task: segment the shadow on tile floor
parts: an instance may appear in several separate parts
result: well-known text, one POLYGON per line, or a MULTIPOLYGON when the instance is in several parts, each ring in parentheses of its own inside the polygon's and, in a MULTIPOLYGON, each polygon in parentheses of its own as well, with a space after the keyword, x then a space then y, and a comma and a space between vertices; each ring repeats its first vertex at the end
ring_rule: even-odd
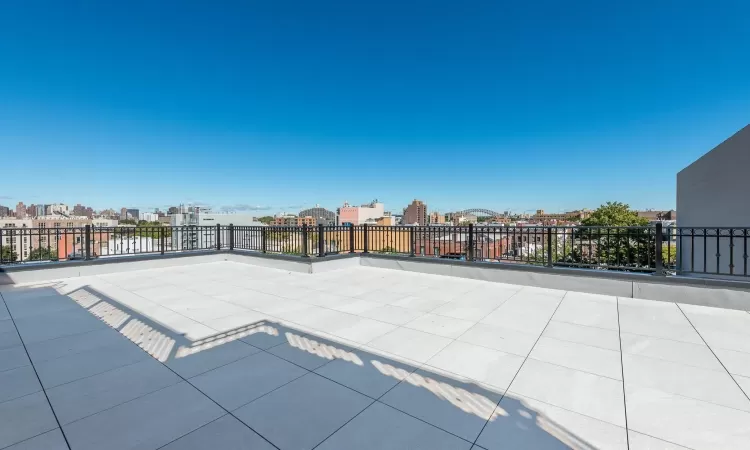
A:
MULTIPOLYGON (((489 449, 555 449, 559 448, 592 449, 596 447, 568 430, 547 415, 535 409, 531 403, 456 375, 424 365, 353 347, 275 321, 259 321, 195 340, 109 297, 89 286, 82 286, 65 296, 127 338, 215 402, 227 413, 245 423, 254 433, 230 442, 226 431, 205 435, 217 423, 215 419, 173 438, 164 448, 203 448, 197 442, 221 442, 216 448, 236 449, 261 448, 300 449, 489 449), (256 432, 265 440, 254 441, 256 432)), ((19 301, 25 295, 32 299, 60 296, 52 285, 42 290, 20 295, 9 312, 23 311, 19 301)), ((37 304, 44 311, 66 310, 59 299, 37 304)), ((131 428, 128 433, 139 433, 138 428, 131 428)), ((235 420, 225 414, 221 420, 235 420)))

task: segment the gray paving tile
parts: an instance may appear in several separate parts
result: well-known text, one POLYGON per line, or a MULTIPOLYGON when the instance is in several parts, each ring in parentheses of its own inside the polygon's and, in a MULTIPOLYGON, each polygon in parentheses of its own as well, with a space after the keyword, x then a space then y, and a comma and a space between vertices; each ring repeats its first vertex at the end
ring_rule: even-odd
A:
POLYGON ((34 343, 26 344, 29 355, 35 364, 41 362, 69 355, 100 348, 119 343, 124 342, 123 335, 112 329, 107 327, 105 328, 87 332, 34 343))
POLYGON ((500 393, 483 388, 470 382, 466 383, 427 370, 417 370, 382 397, 380 401, 469 441, 474 441, 492 414, 501 397, 500 393))
POLYGON ((195 386, 225 408, 231 411, 305 374, 306 370, 270 354, 264 352, 258 353, 190 379, 195 386))
POLYGON ((534 399, 584 415, 608 422, 621 427, 625 427, 625 416, 622 381, 615 380, 535 360, 530 359, 525 362, 509 389, 509 394, 534 399))
POLYGON ((562 340, 616 351, 620 351, 620 337, 617 331, 563 322, 557 322, 552 319, 544 331, 542 336, 562 340))
POLYGON ((233 450, 275 450, 273 446, 238 420, 229 414, 198 429, 186 435, 159 450, 203 450, 210 449, 233 450))
POLYGON ((8 309, 15 320, 40 314, 45 314, 58 312, 75 309, 81 309, 78 304, 67 296, 59 295, 52 295, 48 296, 26 298, 14 301, 6 302, 8 309))
POLYGON ((174 356, 169 359, 165 364, 184 378, 190 378, 214 369, 218 367, 238 360, 256 353, 261 350, 239 340, 226 343, 217 342, 211 346, 207 344, 186 348, 179 348, 174 356))
POLYGON ((30 361, 26 352, 22 346, 16 346, 0 350, 0 371, 10 370, 19 367, 30 365, 30 361))
POLYGON ((278 327, 271 324, 268 324, 254 327, 247 331, 248 335, 240 339, 241 340, 260 349, 267 349, 277 345, 287 342, 287 340, 283 333, 278 327))
POLYGON ((333 361, 315 370, 319 374, 373 398, 378 398, 418 368, 414 366, 405 364, 371 353, 359 350, 353 350, 348 358, 341 358, 333 361))
MULTIPOLYGON (((4 318, 0 318, 0 333, 3 333, 11 331, 15 331, 15 326, 13 322, 10 318, 9 316, 4 318)), ((0 308, 4 308, 2 304, 0 304, 0 308)), ((0 309, 1 312, 3 310, 1 309, 0 309)))
POLYGON ((5 450, 70 450, 59 428, 53 430, 24 441, 6 448, 5 450))
POLYGON ((69 383, 47 390, 47 394, 61 424, 66 424, 163 388, 183 381, 170 370, 157 361, 150 358, 143 361, 69 383))
POLYGON ((657 359, 625 354, 623 358, 624 376, 627 385, 636 385, 722 405, 750 412, 750 401, 726 371, 710 370, 657 359))
POLYGON ((49 339, 53 339, 103 328, 107 327, 107 325, 83 309, 77 308, 53 313, 41 314, 22 318, 15 321, 19 333, 24 341, 27 345, 49 339))
POLYGON ((451 343, 451 339, 405 328, 398 328, 393 331, 375 339, 367 344, 367 346, 382 350, 417 362, 425 362, 431 358, 441 350, 451 343))
POLYGON ((43 392, 39 392, 5 402, 0 403, 0 448, 4 448, 57 428, 57 424, 52 411, 43 392))
POLYGON ((2 402, 27 395, 42 390, 32 365, 28 365, 0 372, 0 402, 2 402))
POLYGON ((453 373, 491 386, 498 392, 503 392, 511 382, 524 361, 524 357, 462 342, 456 341, 449 345, 428 361, 425 370, 429 366, 453 373))
POLYGON ((222 416, 226 412, 187 383, 182 382, 69 424, 63 427, 71 447, 77 450, 147 450, 156 449, 222 416))
POLYGON ((611 378, 621 380, 622 376, 621 356, 619 351, 611 350, 549 338, 541 337, 529 355, 531 358, 611 378))
POLYGON ((631 430, 628 432, 629 440, 629 446, 630 450, 685 450, 688 448, 673 443, 662 440, 643 434, 631 430))
POLYGON ((469 450, 472 444, 433 426, 427 424, 381 403, 376 402, 321 444, 316 450, 371 450, 394 449, 425 450, 469 450))
MULTIPOLYGON (((281 358, 312 371, 333 360, 334 356, 327 352, 321 346, 326 344, 311 345, 308 347, 298 346, 294 346, 290 343, 286 343, 272 348, 267 351, 281 358)), ((309 339, 308 342, 316 342, 309 339)))
POLYGON ((151 357, 139 348, 123 338, 122 342, 96 349, 34 364, 38 373, 43 385, 47 389, 82 378, 101 373, 120 367, 135 363, 151 357))
POLYGON ((4 321, 5 320, 10 319, 10 315, 5 305, 4 301, 0 298, 0 321, 4 321))
POLYGON ((13 347, 20 346, 23 344, 15 328, 11 330, 6 332, 0 332, 0 350, 13 347))
POLYGON ((628 429, 690 448, 699 449, 739 449, 750 448, 750 413, 645 387, 626 384, 626 389, 628 420, 628 429))
POLYGON ((500 403, 497 410, 480 435, 477 443, 489 450, 512 449, 537 449, 542 450, 561 449, 600 449, 627 450, 628 446, 626 432, 624 428, 528 398, 506 395, 500 403))
POLYGON ((361 411, 371 404, 373 400, 358 393, 313 373, 310 373, 235 411, 236 416, 279 448, 285 450, 309 450, 317 445, 361 411))

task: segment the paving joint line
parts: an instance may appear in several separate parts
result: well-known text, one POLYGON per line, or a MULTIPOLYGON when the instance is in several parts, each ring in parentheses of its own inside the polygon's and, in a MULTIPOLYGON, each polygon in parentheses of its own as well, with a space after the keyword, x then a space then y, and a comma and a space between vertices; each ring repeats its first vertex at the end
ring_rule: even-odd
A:
POLYGON ((626 393, 624 371, 624 365, 622 347, 621 330, 620 325, 619 302, 619 298, 617 298, 616 303, 617 314, 618 322, 618 339, 620 347, 621 373, 622 381, 623 403, 624 409, 624 413, 626 436, 626 440, 627 448, 630 449, 629 434, 626 393))
POLYGON ((535 347, 557 311, 562 304, 569 291, 566 291, 565 293, 558 303, 555 309, 548 320, 543 330, 541 331, 534 344, 514 375, 507 387, 504 391, 492 412, 489 419, 485 423, 472 444, 477 446, 477 442, 492 417, 502 401, 510 390, 513 383, 528 359, 531 353, 535 347))
MULTIPOLYGON (((50 409, 67 446, 69 450, 71 449, 68 439, 65 433, 54 409, 45 390, 38 373, 29 354, 22 336, 18 333, 21 344, 24 350, 40 386, 50 409)), ((7 307, 3 294, 0 291, 0 300, 2 300, 5 307, 8 312, 11 321, 17 333, 18 332, 13 315, 7 307)), ((44 433, 51 431, 53 430, 48 430, 44 433)))
MULTIPOLYGON (((675 304, 691 326, 711 352, 724 369, 726 372, 748 401, 750 402, 750 397, 742 388, 733 375, 729 371, 721 360, 716 354, 709 344, 708 344, 692 322, 687 315, 680 306, 679 304, 675 303, 675 304)), ((707 403, 713 403, 712 401, 707 403)))

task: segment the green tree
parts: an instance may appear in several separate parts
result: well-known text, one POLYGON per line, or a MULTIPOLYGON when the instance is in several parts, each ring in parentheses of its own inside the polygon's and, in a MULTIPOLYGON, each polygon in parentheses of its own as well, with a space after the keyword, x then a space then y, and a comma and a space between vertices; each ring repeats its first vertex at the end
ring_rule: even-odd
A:
POLYGON ((6 246, 2 248, 2 252, 0 254, 0 262, 6 263, 7 262, 15 262, 17 259, 17 254, 15 250, 11 247, 10 246, 6 246))
POLYGON ((31 250, 29 254, 29 260, 34 261, 58 261, 58 256, 55 251, 55 250, 42 247, 31 250))
POLYGON ((648 225, 648 220, 637 215, 637 212, 630 209, 629 205, 619 202, 608 202, 598 208, 587 218, 582 221, 582 225, 587 226, 603 226, 614 227, 637 226, 644 226, 648 225))
POLYGON ((263 216, 258 219, 260 222, 267 225, 273 222, 274 220, 275 219, 271 216, 263 216))
POLYGON ((638 216, 636 211, 631 210, 629 205, 619 202, 608 202, 592 212, 591 216, 583 220, 581 228, 576 228, 573 235, 572 250, 571 254, 566 256, 566 260, 572 263, 578 263, 586 267, 598 267, 605 268, 615 266, 636 269, 654 268, 655 264, 655 229, 648 227, 648 220, 638 216))

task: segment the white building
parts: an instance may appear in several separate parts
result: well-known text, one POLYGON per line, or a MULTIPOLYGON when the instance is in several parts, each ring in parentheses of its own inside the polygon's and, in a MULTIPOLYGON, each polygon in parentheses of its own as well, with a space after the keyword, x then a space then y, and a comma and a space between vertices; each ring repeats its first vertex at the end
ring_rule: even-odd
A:
POLYGON ((68 205, 60 203, 52 204, 46 206, 46 212, 45 210, 46 215, 52 215, 57 214, 70 215, 70 213, 68 205))
POLYGON ((92 225, 95 227, 103 228, 104 227, 114 227, 118 226, 119 221, 117 219, 113 219, 98 217, 96 217, 92 219, 92 225))
POLYGON ((140 212, 139 215, 139 220, 143 220, 149 222, 154 222, 158 221, 159 217, 158 214, 154 213, 144 212, 140 212))
MULTIPOLYGON (((27 260, 29 256, 31 245, 31 241, 32 237, 28 235, 28 229, 32 228, 33 224, 32 219, 26 219, 4 218, 0 220, 0 246, 3 250, 4 256, 8 256, 6 248, 11 248, 16 261, 20 261, 27 260)), ((8 262, 4 258, 2 262, 8 262)))
MULTIPOLYGON (((750 125, 748 125, 688 166, 677 174, 677 197, 678 225, 683 235, 690 235, 693 229, 697 238, 685 237, 677 239, 679 260, 679 271, 684 272, 704 272, 724 274, 743 274, 745 267, 743 240, 730 237, 730 233, 736 236, 743 233, 746 228, 750 228, 750 199, 748 177, 750 173, 750 125), (725 230, 710 229, 714 227, 721 227, 725 230), (704 239, 703 234, 705 230, 708 237, 704 239), (708 254, 704 265, 704 253, 708 254), (720 237, 715 237, 718 230, 720 237)), ((750 267, 746 267, 749 275, 750 267)))
POLYGON ((117 236, 109 239, 106 249, 102 248, 102 256, 137 254, 160 251, 159 242, 150 237, 134 236, 117 236))
MULTIPOLYGON (((216 225, 227 226, 231 224, 235 226, 264 226, 255 216, 235 213, 216 213, 191 207, 182 209, 179 213, 171 215, 171 226, 186 228, 172 230, 172 245, 174 249, 203 249, 216 247, 216 232, 214 228, 216 225)), ((249 248, 250 243, 241 241, 254 237, 247 233, 235 233, 235 245, 239 248, 249 248)), ((224 228, 220 237, 222 243, 227 244, 229 240, 228 232, 224 228)))
POLYGON ((351 206, 345 202, 343 206, 339 210, 339 223, 344 224, 349 223, 353 225, 358 225, 368 223, 368 220, 377 220, 377 219, 385 216, 384 204, 375 200, 368 204, 357 206, 351 206))

